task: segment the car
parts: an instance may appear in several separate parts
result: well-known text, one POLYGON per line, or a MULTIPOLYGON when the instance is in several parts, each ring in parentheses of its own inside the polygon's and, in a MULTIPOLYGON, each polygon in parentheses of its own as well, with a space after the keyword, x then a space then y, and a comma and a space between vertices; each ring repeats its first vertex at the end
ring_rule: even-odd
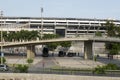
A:
POLYGON ((42 56, 45 57, 49 57, 49 51, 47 47, 44 47, 42 52, 43 52, 42 56))
POLYGON ((77 56, 76 55, 76 53, 70 52, 66 55, 69 57, 77 56))
POLYGON ((66 56, 66 52, 60 51, 59 52, 58 56, 61 57, 62 57, 66 56))
POLYGON ((3 71, 8 71, 9 69, 7 65, 5 64, 0 64, 0 70, 3 71))

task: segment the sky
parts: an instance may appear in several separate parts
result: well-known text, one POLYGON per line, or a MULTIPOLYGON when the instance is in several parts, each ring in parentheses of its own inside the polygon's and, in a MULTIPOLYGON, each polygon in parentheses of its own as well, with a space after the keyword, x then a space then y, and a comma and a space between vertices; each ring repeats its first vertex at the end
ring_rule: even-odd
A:
POLYGON ((76 18, 91 18, 108 19, 119 19, 120 21, 120 0, 0 0, 0 9, 1 11, 2 9, 4 16, 17 17, 41 17, 41 7, 45 8, 44 9, 43 14, 44 17, 59 17, 76 18))

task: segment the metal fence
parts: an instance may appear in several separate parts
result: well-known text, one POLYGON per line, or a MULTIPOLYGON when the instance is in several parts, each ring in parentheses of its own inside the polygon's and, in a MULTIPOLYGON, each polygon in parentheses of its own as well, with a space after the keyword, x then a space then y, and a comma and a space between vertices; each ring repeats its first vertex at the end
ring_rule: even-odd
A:
POLYGON ((109 69, 109 71, 105 71, 105 74, 99 74, 93 73, 93 70, 79 70, 75 69, 77 70, 73 69, 75 70, 63 69, 54 69, 46 68, 42 68, 38 70, 34 70, 27 72, 30 73, 34 73, 47 74, 55 74, 68 75, 80 75, 93 76, 109 76, 116 77, 120 77, 120 70, 114 70, 110 71, 109 69))

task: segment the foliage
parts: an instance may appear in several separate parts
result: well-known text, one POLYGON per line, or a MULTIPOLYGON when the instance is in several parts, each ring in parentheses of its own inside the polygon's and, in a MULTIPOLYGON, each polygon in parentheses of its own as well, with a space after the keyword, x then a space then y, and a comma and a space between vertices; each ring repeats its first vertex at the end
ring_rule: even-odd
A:
POLYGON ((31 58, 27 59, 27 63, 29 64, 33 63, 33 59, 29 59, 31 58))
POLYGON ((94 61, 97 61, 97 56, 94 56, 94 61))
POLYGON ((117 55, 118 54, 118 50, 114 49, 111 49, 109 53, 111 55, 117 55))
POLYGON ((100 74, 105 74, 105 71, 108 70, 119 70, 120 68, 120 67, 119 67, 115 64, 110 63, 104 66, 97 66, 93 71, 93 73, 100 74))
POLYGON ((70 47, 71 46, 71 42, 60 42, 60 45, 63 47, 70 47))
POLYGON ((7 33, 5 30, 3 33, 3 39, 6 41, 14 41, 27 40, 35 40, 40 37, 39 34, 39 32, 37 31, 32 31, 23 30, 15 32, 11 32, 7 33))
POLYGON ((60 36, 56 34, 44 34, 43 39, 49 39, 58 38, 60 36))
POLYGON ((116 36, 117 31, 116 33, 117 30, 117 27, 115 25, 112 21, 107 21, 105 25, 106 27, 107 32, 107 36, 113 37, 116 36))
MULTIPOLYGON (((107 36, 112 37, 120 37, 120 28, 117 26, 111 21, 107 21, 105 25, 107 33, 107 36)), ((106 43, 105 45, 107 50, 109 51, 109 55, 113 55, 111 56, 118 54, 118 53, 120 50, 120 43, 106 43)))
POLYGON ((2 58, 4 64, 6 61, 5 57, 1 57, 0 56, 0 64, 1 62, 1 58, 2 58))
MULTIPOLYGON (((71 42, 61 42, 57 43, 59 42, 55 42, 53 43, 48 43, 46 44, 47 46, 50 50, 54 50, 58 45, 61 45, 63 47, 70 47, 71 46, 71 42)), ((44 34, 43 39, 48 39, 59 38, 59 35, 55 34, 44 34)))
POLYGON ((100 74, 105 74, 105 69, 103 67, 99 66, 98 66, 94 69, 93 73, 100 74))
MULTIPOLYGON (((11 32, 7 33, 6 31, 3 31, 3 39, 6 41, 15 41, 26 40, 30 41, 31 40, 37 40, 35 39, 40 38, 40 35, 38 31, 36 31, 32 30, 34 31, 22 30, 20 31, 15 32, 11 32)), ((57 38, 60 36, 56 34, 44 34, 43 38, 41 39, 50 39, 57 38)), ((1 34, 0 33, 0 35, 1 35, 1 34)))
POLYGON ((97 33, 96 31, 95 36, 97 36, 101 37, 102 35, 102 33, 98 32, 97 33))
POLYGON ((60 44, 56 42, 54 43, 48 43, 46 44, 49 49, 52 50, 56 49, 56 47, 60 44))
POLYGON ((120 44, 118 43, 106 43, 105 45, 107 50, 109 50, 109 55, 115 55, 119 54, 120 48, 120 44))
POLYGON ((70 47, 71 46, 71 42, 61 42, 57 43, 59 42, 55 42, 53 43, 48 43, 46 44, 49 49, 52 50, 56 49, 57 46, 61 45, 63 47, 70 47))
POLYGON ((110 63, 105 66, 103 67, 107 70, 118 70, 120 68, 115 64, 110 63))
POLYGON ((15 71, 22 73, 27 73, 28 71, 28 66, 27 65, 23 65, 19 64, 19 65, 15 67, 15 71))

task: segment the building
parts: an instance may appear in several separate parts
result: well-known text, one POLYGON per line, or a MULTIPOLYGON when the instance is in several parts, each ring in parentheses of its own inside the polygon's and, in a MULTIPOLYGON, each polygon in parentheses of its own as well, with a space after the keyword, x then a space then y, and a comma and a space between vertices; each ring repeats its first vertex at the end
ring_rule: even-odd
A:
MULTIPOLYGON (((104 35, 106 35, 106 28, 107 27, 103 26, 106 22, 109 19, 92 19, 76 18, 52 18, 42 17, 44 18, 36 17, 1 17, 0 22, 0 30, 10 32, 14 32, 22 30, 26 30, 30 31, 35 30, 41 33, 42 34, 58 34, 62 37, 73 37, 85 35, 90 36, 94 36, 96 32, 99 32, 103 34, 104 35)), ((71 48, 68 50, 71 51, 78 53, 84 53, 84 42, 74 42, 73 40, 71 48)), ((97 43, 95 44, 94 45, 94 51, 96 54, 103 53, 105 50, 104 43, 100 44, 102 43, 97 43)), ((115 25, 120 26, 120 20, 112 20, 115 25)), ((10 48, 8 51, 8 52, 13 51, 15 52, 17 48, 10 48)), ((42 50, 40 48, 42 47, 38 46, 37 45, 38 50, 42 50)), ((18 52, 20 52, 25 49, 21 49, 23 50, 19 50, 18 52)), ((39 51, 38 51, 39 54, 41 52, 39 51)), ((3 50, 6 51, 8 50, 3 50)), ((24 50, 23 52, 25 52, 24 50)), ((37 51, 35 52, 37 53, 37 51)))
MULTIPOLYGON (((106 34, 106 30, 105 26, 102 26, 106 23, 107 19, 92 19, 76 18, 51 18, 53 17, 49 18, 45 17, 44 18, 34 17, 2 17, 0 21, 0 23, 2 26, 2 30, 5 31, 14 31, 27 30, 31 31, 32 30, 36 30, 43 34, 58 34, 63 37, 73 37, 83 35, 95 35, 96 32, 99 32, 103 34, 106 34)), ((120 26, 120 20, 112 20, 114 24, 120 26)))

